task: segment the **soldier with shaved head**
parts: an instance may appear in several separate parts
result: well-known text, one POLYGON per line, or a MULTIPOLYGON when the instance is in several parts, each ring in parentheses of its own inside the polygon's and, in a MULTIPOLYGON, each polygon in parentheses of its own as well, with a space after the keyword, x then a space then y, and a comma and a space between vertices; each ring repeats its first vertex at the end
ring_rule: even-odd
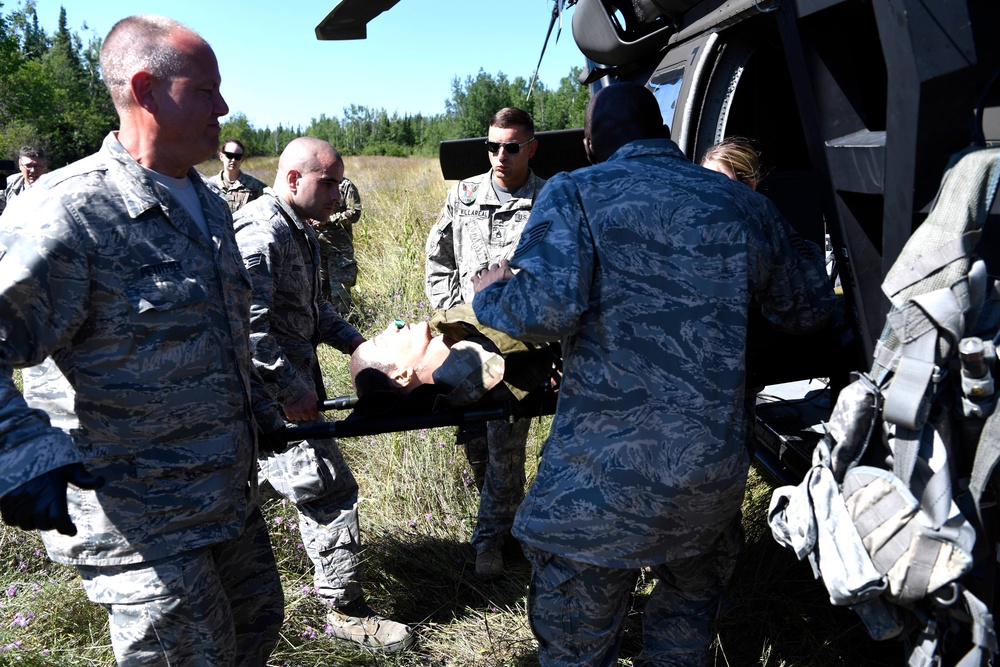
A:
POLYGON ((753 301, 776 326, 799 330, 821 327, 836 304, 819 248, 797 237, 768 199, 737 182, 692 164, 668 137, 655 96, 641 85, 619 83, 602 89, 592 98, 586 115, 585 147, 595 165, 551 178, 539 196, 514 255, 477 277, 473 307, 480 322, 524 341, 562 340, 563 372, 559 401, 534 482, 516 516, 513 533, 522 541, 533 567, 528 609, 542 667, 615 664, 638 573, 648 567, 657 580, 644 609, 643 648, 633 664, 702 667, 708 656, 712 622, 740 545, 740 510, 749 463, 744 406, 747 318, 753 301))
MULTIPOLYGON (((321 341, 348 355, 364 341, 363 336, 341 317, 321 293, 319 242, 309 220, 327 220, 338 202, 345 167, 341 155, 328 142, 307 136, 291 141, 281 154, 273 188, 265 188, 263 195, 240 209, 235 219, 237 243, 254 288, 250 324, 254 363, 290 422, 313 422, 320 419, 317 402, 326 399, 316 349, 321 341)), ((328 631, 332 636, 385 652, 396 652, 409 646, 415 638, 408 626, 377 616, 366 604, 361 589, 364 573, 358 515, 358 486, 334 439, 295 442, 278 451, 262 452, 259 460, 260 480, 296 505, 305 549, 314 565, 315 590, 329 604, 328 631)))
POLYGON ((120 118, 120 129, 110 133, 97 153, 46 176, 16 198, 5 211, 0 246, 0 505, 4 522, 40 531, 51 559, 78 567, 88 598, 108 609, 112 647, 119 665, 245 665, 263 667, 277 640, 284 613, 281 583, 257 498, 255 432, 282 427, 281 415, 252 367, 249 331, 251 291, 233 234, 230 211, 192 168, 217 151, 221 117, 227 113, 216 56, 201 36, 175 21, 157 16, 133 16, 116 23, 102 44, 101 69, 120 118), (46 398, 70 432, 59 429, 41 410, 29 408, 12 379, 12 369, 33 366, 48 358, 45 374, 24 376, 24 399, 46 398), (67 386, 57 397, 48 389, 67 386))

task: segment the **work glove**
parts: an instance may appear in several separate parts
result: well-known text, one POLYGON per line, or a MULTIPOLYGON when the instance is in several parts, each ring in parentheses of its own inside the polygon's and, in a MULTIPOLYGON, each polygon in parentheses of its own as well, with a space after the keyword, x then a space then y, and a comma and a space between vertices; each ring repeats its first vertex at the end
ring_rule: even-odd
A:
POLYGON ((71 483, 82 489, 96 490, 106 482, 103 477, 93 475, 80 463, 72 463, 51 470, 14 488, 0 499, 0 514, 4 523, 26 530, 48 530, 55 529, 65 535, 72 536, 77 533, 77 529, 70 518, 67 503, 67 485, 71 483))
POLYGON ((283 452, 288 447, 288 440, 283 435, 285 428, 267 432, 257 428, 257 442, 259 452, 263 454, 275 454, 283 452))

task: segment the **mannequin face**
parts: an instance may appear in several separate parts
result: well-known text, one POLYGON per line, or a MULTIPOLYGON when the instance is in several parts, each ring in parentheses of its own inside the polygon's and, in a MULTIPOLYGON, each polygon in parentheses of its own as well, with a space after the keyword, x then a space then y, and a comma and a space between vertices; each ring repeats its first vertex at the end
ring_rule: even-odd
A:
POLYGON ((422 384, 434 384, 433 373, 443 364, 449 353, 451 340, 444 336, 433 336, 430 327, 427 323, 406 324, 400 327, 392 322, 383 332, 362 344, 352 354, 351 368, 352 380, 362 368, 375 364, 390 368, 386 372, 389 378, 408 391, 422 384))

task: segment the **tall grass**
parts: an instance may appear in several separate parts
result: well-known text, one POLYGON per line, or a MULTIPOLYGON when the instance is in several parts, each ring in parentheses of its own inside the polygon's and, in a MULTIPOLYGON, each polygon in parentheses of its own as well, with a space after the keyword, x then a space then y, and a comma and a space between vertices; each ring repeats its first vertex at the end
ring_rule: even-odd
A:
MULTIPOLYGON (((267 500, 264 507, 285 589, 286 618, 278 646, 269 663, 275 667, 333 667, 343 665, 537 666, 524 600, 531 568, 524 562, 514 562, 502 578, 483 584, 473 576, 474 555, 468 543, 476 516, 477 494, 467 466, 449 428, 345 439, 340 444, 361 487, 360 512, 368 575, 364 588, 373 607, 388 617, 413 625, 419 642, 403 655, 380 656, 332 639, 324 634, 325 608, 312 590, 312 568, 301 546, 294 509, 280 500, 267 500)), ((896 647, 872 644, 850 610, 832 608, 808 568, 771 540, 765 518, 771 487, 766 479, 753 470, 744 509, 747 542, 721 616, 711 664, 720 666, 819 667, 902 664, 896 647)), ((360 188, 365 212, 354 230, 360 273, 351 320, 368 336, 380 330, 394 317, 415 320, 430 315, 423 297, 423 245, 449 185, 441 177, 435 160, 421 158, 348 157, 345 172, 360 188)), ((0 528, 0 665, 53 666, 113 665, 104 610, 86 601, 74 570, 48 562, 37 534, 0 528)), ((619 665, 628 665, 641 648, 641 612, 650 584, 642 580, 636 590, 619 665)), ((324 347, 321 358, 329 395, 349 393, 346 357, 324 347)), ((535 473, 535 460, 551 420, 535 421, 527 447, 529 485, 535 473)), ((269 183, 273 181, 275 159, 251 159, 246 170, 269 183)), ((217 170, 217 162, 202 166, 204 174, 217 170)))

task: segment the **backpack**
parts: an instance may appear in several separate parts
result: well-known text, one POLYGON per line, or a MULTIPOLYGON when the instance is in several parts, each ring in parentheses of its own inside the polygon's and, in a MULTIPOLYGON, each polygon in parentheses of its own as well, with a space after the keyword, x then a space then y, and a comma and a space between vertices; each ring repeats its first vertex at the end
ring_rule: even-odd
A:
POLYGON ((910 667, 939 666, 955 634, 968 635, 971 646, 957 664, 965 667, 991 663, 998 646, 991 612, 983 597, 992 602, 992 576, 977 579, 979 570, 993 575, 996 534, 982 508, 995 500, 990 480, 1000 452, 1000 426, 993 381, 1000 316, 1000 295, 975 250, 1000 179, 1000 148, 972 148, 953 156, 927 219, 912 235, 881 286, 892 304, 868 374, 857 373, 840 394, 813 455, 812 466, 798 486, 779 487, 772 495, 768 518, 774 539, 811 563, 815 577, 822 578, 833 604, 853 607, 874 639, 902 638, 908 647, 910 667))

